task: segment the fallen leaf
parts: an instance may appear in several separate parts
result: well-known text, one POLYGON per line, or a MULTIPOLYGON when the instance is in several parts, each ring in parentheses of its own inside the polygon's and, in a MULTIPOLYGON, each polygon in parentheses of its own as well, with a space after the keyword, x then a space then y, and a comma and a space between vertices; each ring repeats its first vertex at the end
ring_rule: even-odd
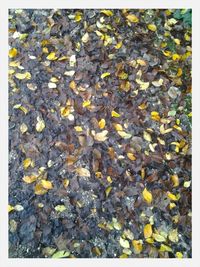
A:
POLYGON ((76 57, 77 56, 73 55, 70 57, 69 64, 70 62, 70 67, 74 67, 76 64, 76 57))
POLYGON ((105 125, 106 124, 105 119, 101 119, 98 123, 100 129, 104 129, 105 125))
POLYGON ((105 191, 106 197, 108 197, 112 189, 112 187, 110 186, 108 187, 107 187, 105 191))
POLYGON ((35 185, 34 191, 36 195, 42 195, 48 192, 47 191, 47 190, 43 188, 42 184, 40 183, 39 183, 35 185))
POLYGON ((104 14, 106 14, 104 15, 111 17, 109 16, 113 16, 113 12, 110 10, 101 10, 100 12, 104 14))
POLYGON ((148 132, 144 131, 143 134, 144 139, 149 142, 153 141, 152 140, 151 136, 148 132))
POLYGON ((133 153, 127 153, 127 157, 131 160, 133 161, 137 159, 136 158, 133 153))
POLYGON ((31 79, 31 74, 28 72, 24 72, 26 73, 17 73, 16 72, 15 77, 20 80, 27 79, 31 79))
POLYGON ((150 192, 145 188, 142 193, 144 199, 149 205, 151 203, 153 199, 152 196, 151 192, 150 192))
POLYGON ((180 199, 178 197, 173 194, 169 192, 167 192, 167 195, 170 200, 174 201, 178 201, 180 199))
POLYGON ((129 21, 133 23, 135 23, 139 22, 139 20, 137 16, 133 14, 130 14, 125 17, 129 20, 127 21, 129 21))
POLYGON ((179 186, 179 179, 177 174, 175 174, 171 176, 171 179, 173 183, 174 188, 175 187, 179 186))
POLYGON ((32 183, 36 181, 38 176, 33 174, 29 176, 25 176, 22 178, 24 182, 28 184, 32 183))
POLYGON ((27 158, 23 161, 23 165, 24 169, 26 169, 32 165, 33 163, 32 164, 32 159, 31 158, 27 158))
POLYGON ((26 124, 24 123, 23 122, 20 126, 20 130, 23 135, 25 132, 27 132, 28 128, 26 124))
POLYGON ((117 132, 122 138, 127 139, 131 138, 132 136, 132 134, 127 133, 124 131, 117 131, 117 132))
POLYGON ((161 245, 159 251, 162 252, 172 252, 172 250, 169 246, 162 244, 161 245))
POLYGON ((116 117, 117 118, 121 116, 121 115, 113 110, 111 113, 112 118, 113 117, 116 117))
POLYGON ((89 177, 90 177, 90 171, 88 169, 80 167, 79 166, 76 170, 76 174, 80 176, 89 177))
POLYGON ((152 84, 156 87, 160 87, 163 83, 163 79, 159 79, 158 81, 153 81, 152 84))
POLYGON ((160 116, 158 112, 154 111, 152 111, 151 114, 151 119, 156 121, 160 121, 160 116))
POLYGON ((89 40, 89 34, 86 32, 82 37, 81 39, 83 43, 87 43, 89 40))
POLYGON ((82 132, 83 130, 81 126, 76 126, 73 128, 77 131, 75 132, 82 132))
POLYGON ((191 181, 185 181, 183 185, 185 188, 189 188, 191 184, 191 181))
POLYGON ((158 242, 165 242, 166 240, 167 239, 163 236, 159 234, 153 233, 153 238, 158 242))
POLYGON ((70 182, 69 179, 65 179, 64 178, 63 183, 64 188, 67 188, 68 187, 70 182))
POLYGON ((110 76, 110 73, 108 72, 106 72, 102 74, 101 77, 102 79, 108 76, 110 76))
POLYGON ((152 24, 148 24, 147 26, 149 30, 153 31, 154 33, 157 29, 156 25, 152 24))
POLYGON ((99 133, 95 134, 94 139, 97 141, 102 142, 104 141, 109 137, 105 136, 109 133, 107 132, 109 131, 105 130, 99 133))
POLYGON ((133 244, 135 254, 140 254, 143 248, 143 244, 142 240, 133 240, 132 242, 132 246, 133 244))
POLYGON ((66 208, 64 205, 57 205, 56 207, 55 205, 55 210, 58 212, 62 212, 67 209, 66 208))
POLYGON ((69 256, 70 255, 70 251, 66 250, 62 250, 60 251, 59 251, 53 254, 52 258, 65 258, 69 256))
POLYGON ((8 212, 10 212, 14 210, 14 207, 10 205, 8 205, 8 212))
POLYGON ((177 229, 172 229, 174 230, 169 231, 168 237, 171 242, 177 243, 179 240, 178 233, 177 229))
POLYGON ((130 245, 128 240, 124 239, 121 237, 120 238, 119 242, 122 247, 125 248, 130 248, 130 245))
POLYGON ((42 185, 44 189, 52 189, 53 187, 52 182, 50 181, 45 180, 41 180, 41 185, 42 185))
POLYGON ((144 233, 144 237, 146 238, 150 238, 151 237, 153 232, 152 233, 152 228, 151 224, 146 224, 144 227, 144 231, 143 229, 144 233))
POLYGON ((17 49, 15 48, 11 48, 9 51, 9 57, 12 58, 16 57, 16 56, 18 53, 17 49))
POLYGON ((56 53, 55 52, 51 52, 46 58, 49 60, 52 60, 53 61, 57 59, 59 57, 56 57, 56 53))
POLYGON ((123 131, 123 129, 122 125, 115 123, 113 124, 116 131, 123 131))
POLYGON ((45 127, 45 123, 43 119, 41 119, 38 115, 37 119, 36 130, 38 132, 42 132, 43 131, 45 127))
POLYGON ((51 89, 53 89, 57 87, 56 83, 50 82, 49 84, 48 82, 48 87, 51 89))
POLYGON ((91 102, 90 100, 87 100, 83 102, 82 105, 83 107, 87 107, 90 106, 91 102))

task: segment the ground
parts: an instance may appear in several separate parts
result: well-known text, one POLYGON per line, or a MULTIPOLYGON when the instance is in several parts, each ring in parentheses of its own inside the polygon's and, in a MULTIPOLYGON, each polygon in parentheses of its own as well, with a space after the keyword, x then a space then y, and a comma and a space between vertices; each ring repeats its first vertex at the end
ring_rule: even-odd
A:
POLYGON ((143 9, 87 10, 18 9, 9 11, 9 214, 9 258, 52 258, 174 258, 191 257, 191 93, 191 10, 157 10, 143 9))

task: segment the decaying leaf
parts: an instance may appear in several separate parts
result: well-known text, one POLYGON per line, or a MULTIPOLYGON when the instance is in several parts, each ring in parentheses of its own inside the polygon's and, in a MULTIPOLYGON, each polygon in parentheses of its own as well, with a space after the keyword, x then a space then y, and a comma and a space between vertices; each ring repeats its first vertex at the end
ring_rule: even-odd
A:
POLYGON ((40 183, 39 183, 35 185, 34 191, 36 195, 42 195, 48 192, 47 191, 47 190, 43 188, 42 184, 40 183))

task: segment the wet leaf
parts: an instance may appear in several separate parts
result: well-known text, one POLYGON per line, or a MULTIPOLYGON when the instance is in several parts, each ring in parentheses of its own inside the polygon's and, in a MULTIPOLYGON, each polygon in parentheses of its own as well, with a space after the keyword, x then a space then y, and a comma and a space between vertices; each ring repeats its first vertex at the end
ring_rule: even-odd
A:
POLYGON ((152 204, 151 203, 153 199, 151 192, 149 191, 145 188, 142 193, 144 199, 148 204, 152 204))
POLYGON ((150 238, 151 237, 153 232, 152 233, 152 228, 151 224, 146 224, 144 227, 144 231, 143 229, 144 233, 144 237, 146 238, 150 238))

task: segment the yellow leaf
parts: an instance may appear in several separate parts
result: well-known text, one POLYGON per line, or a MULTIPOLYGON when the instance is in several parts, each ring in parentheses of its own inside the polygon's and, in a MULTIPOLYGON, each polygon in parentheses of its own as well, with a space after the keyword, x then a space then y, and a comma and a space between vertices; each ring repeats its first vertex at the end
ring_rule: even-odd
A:
POLYGON ((62 107, 61 106, 60 111, 62 117, 67 117, 70 113, 70 108, 68 107, 62 107))
POLYGON ((145 103, 143 103, 137 107, 141 110, 143 110, 147 108, 147 104, 145 103))
POLYGON ((32 174, 33 175, 28 176, 24 176, 23 179, 24 182, 28 184, 35 182, 37 180, 37 176, 32 174))
POLYGON ((170 57, 171 55, 171 51, 169 51, 165 50, 164 52, 163 50, 163 54, 167 57, 170 57))
POLYGON ((172 252, 172 250, 169 246, 162 244, 161 245, 159 251, 162 252, 172 252))
POLYGON ((83 43, 87 43, 89 40, 89 34, 86 32, 82 37, 82 39, 81 39, 83 43))
POLYGON ((122 131, 123 129, 122 125, 116 123, 114 124, 113 124, 116 131, 122 131))
POLYGON ((124 131, 117 131, 117 132, 122 138, 127 139, 131 138, 132 135, 127 133, 124 131))
POLYGON ((154 81, 151 83, 156 87, 160 87, 163 83, 163 79, 158 79, 160 80, 154 81))
POLYGON ((125 248, 130 248, 130 246, 129 241, 120 237, 120 238, 119 242, 122 247, 125 248))
POLYGON ((143 229, 144 233, 144 237, 146 238, 150 238, 151 237, 153 232, 152 233, 152 228, 151 224, 146 224, 144 227, 144 231, 143 229))
POLYGON ((166 240, 167 239, 163 236, 159 234, 153 233, 153 238, 158 242, 165 242, 166 240))
POLYGON ((180 40, 176 38, 175 37, 174 42, 178 45, 180 45, 180 40))
POLYGON ((177 243, 179 240, 178 233, 177 229, 174 229, 170 231, 168 237, 171 242, 177 243))
POLYGON ((32 159, 31 158, 27 158, 23 161, 23 165, 24 169, 27 169, 30 165, 31 167, 32 161, 32 159))
POLYGON ((173 194, 169 192, 167 192, 167 195, 170 200, 174 201, 178 201, 179 198, 173 194))
POLYGON ((137 63, 142 66, 146 66, 146 62, 143 60, 139 59, 138 58, 137 63))
POLYGON ((175 61, 180 59, 181 57, 181 56, 177 54, 173 54, 172 57, 173 60, 175 61))
POLYGON ((108 72, 106 72, 102 74, 101 77, 102 79, 108 76, 110 76, 110 73, 108 72))
POLYGON ((121 40, 120 42, 118 42, 115 46, 116 49, 120 49, 121 48, 123 43, 122 42, 121 40))
POLYGON ((116 117, 117 118, 121 116, 121 115, 113 110, 111 113, 112 118, 113 117, 116 117))
POLYGON ((74 18, 76 22, 77 22, 81 21, 82 17, 82 13, 78 11, 75 13, 75 18, 74 18))
POLYGON ((9 56, 10 58, 14 58, 18 53, 17 49, 15 48, 11 48, 9 51, 9 56))
POLYGON ((144 179, 145 177, 145 168, 141 168, 141 178, 144 179))
POLYGON ((112 189, 112 187, 110 186, 108 187, 107 187, 105 191, 106 197, 108 197, 112 189))
POLYGON ((156 25, 152 24, 148 24, 148 26, 147 26, 149 30, 153 31, 154 33, 157 29, 156 25))
POLYGON ((177 75, 177 77, 183 76, 182 75, 183 72, 181 68, 178 68, 177 75))
POLYGON ((53 187, 52 182, 45 180, 41 180, 41 185, 42 185, 44 189, 52 189, 53 187))
POLYGON ((94 139, 97 141, 102 142, 104 141, 109 137, 105 136, 109 133, 107 132, 109 131, 105 130, 99 133, 95 134, 94 139))
POLYGON ((152 111, 151 114, 151 119, 156 121, 160 121, 160 117, 158 112, 154 111, 152 111))
POLYGON ((152 140, 151 136, 148 132, 144 131, 143 134, 144 139, 149 142, 153 141, 152 140))
POLYGON ((75 132, 82 132, 83 130, 81 126, 76 126, 73 128, 77 131, 75 132))
POLYGON ((38 115, 37 119, 36 130, 38 132, 42 132, 45 127, 45 123, 43 119, 41 119, 38 115))
POLYGON ((165 141, 158 137, 157 138, 157 139, 161 145, 165 145, 165 141))
POLYGON ((136 82, 140 85, 140 89, 143 90, 149 89, 148 88, 150 84, 149 82, 144 82, 139 79, 136 79, 136 82))
POLYGON ((146 188, 145 188, 142 193, 143 195, 144 200, 149 204, 151 203, 153 198, 152 197, 151 191, 150 193, 146 188))
POLYGON ((118 75, 119 78, 123 80, 126 80, 128 78, 128 74, 123 71, 121 71, 118 75))
POLYGON ((87 169, 86 168, 78 167, 76 170, 76 174, 80 176, 86 177, 90 177, 90 171, 87 169))
POLYGON ((113 16, 113 12, 110 10, 101 10, 101 13, 106 14, 104 15, 111 17, 109 16, 113 16))
POLYGON ((176 258, 183 258, 183 254, 180 252, 176 252, 176 258))
POLYGON ((185 181, 183 186, 186 188, 189 188, 191 184, 191 181, 185 181))
POLYGON ((46 58, 49 60, 53 60, 52 61, 57 59, 55 52, 51 52, 46 58))
POLYGON ((173 183, 174 187, 180 186, 179 185, 179 179, 177 174, 175 174, 171 176, 171 179, 173 183))
POLYGON ((127 16, 126 17, 128 20, 129 21, 133 23, 135 23, 139 22, 139 21, 138 17, 133 14, 130 14, 127 16))
POLYGON ((142 241, 143 240, 133 240, 132 242, 132 246, 133 244, 135 254, 140 254, 143 248, 142 241))
POLYGON ((69 181, 70 183, 69 179, 64 179, 63 181, 63 185, 66 189, 69 185, 69 181))
POLYGON ((20 126, 20 130, 23 135, 25 132, 27 132, 28 128, 26 124, 24 123, 23 122, 20 126))
POLYGON ((163 123, 160 127, 160 132, 161 134, 165 134, 170 132, 174 129, 170 128, 169 128, 165 130, 164 125, 163 123))
POLYGON ((26 73, 17 73, 16 72, 15 77, 20 80, 26 79, 30 79, 31 78, 31 74, 28 72, 24 72, 26 73))
POLYGON ((137 159, 136 158, 133 153, 127 153, 127 157, 131 160, 133 161, 137 159))
POLYGON ((106 124, 105 119, 101 119, 98 123, 100 129, 104 129, 105 125, 106 124))
POLYGON ((66 208, 64 205, 57 205, 56 207, 55 205, 55 210, 58 212, 62 212, 67 209, 66 208))
POLYGON ((69 83, 69 87, 73 90, 75 90, 76 89, 76 85, 75 81, 72 81, 69 83))
POLYGON ((14 210, 14 207, 10 205, 8 205, 8 212, 10 212, 14 210))
POLYGON ((87 101, 83 101, 82 105, 83 107, 87 107, 90 106, 91 102, 90 100, 85 100, 87 101))
POLYGON ((48 192, 47 191, 47 190, 43 188, 42 184, 40 183, 36 184, 36 185, 34 189, 35 194, 38 195, 42 195, 48 192))

